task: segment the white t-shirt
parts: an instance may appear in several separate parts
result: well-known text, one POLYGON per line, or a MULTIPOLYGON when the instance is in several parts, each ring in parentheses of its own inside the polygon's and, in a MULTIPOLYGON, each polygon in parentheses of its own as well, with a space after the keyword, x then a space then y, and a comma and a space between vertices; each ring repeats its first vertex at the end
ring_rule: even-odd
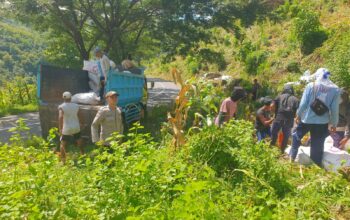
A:
POLYGON ((80 126, 78 117, 79 105, 78 105, 74 103, 62 103, 58 108, 60 111, 60 108, 63 112, 63 125, 62 134, 65 135, 72 135, 80 132, 80 126))

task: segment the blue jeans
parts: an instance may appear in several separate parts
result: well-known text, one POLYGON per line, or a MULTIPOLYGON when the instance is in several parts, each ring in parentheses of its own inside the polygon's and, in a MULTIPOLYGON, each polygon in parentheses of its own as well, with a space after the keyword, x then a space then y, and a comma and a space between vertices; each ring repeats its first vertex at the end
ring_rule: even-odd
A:
POLYGON ((311 138, 311 158, 318 166, 322 167, 322 163, 324 148, 324 143, 326 138, 329 134, 328 128, 328 124, 309 124, 299 123, 292 135, 292 148, 290 152, 291 160, 295 160, 296 157, 298 152, 299 146, 300 148, 302 138, 304 137, 306 133, 310 132, 311 138))
POLYGON ((284 120, 280 120, 282 121, 274 121, 272 125, 271 132, 271 144, 272 146, 276 145, 276 143, 278 136, 279 131, 282 129, 282 132, 284 137, 281 148, 283 154, 287 146, 289 137, 290 137, 293 125, 290 121, 284 120))
POLYGON ((261 130, 259 131, 258 129, 257 134, 258 142, 260 142, 264 139, 271 136, 271 132, 270 129, 265 129, 267 130, 261 130))

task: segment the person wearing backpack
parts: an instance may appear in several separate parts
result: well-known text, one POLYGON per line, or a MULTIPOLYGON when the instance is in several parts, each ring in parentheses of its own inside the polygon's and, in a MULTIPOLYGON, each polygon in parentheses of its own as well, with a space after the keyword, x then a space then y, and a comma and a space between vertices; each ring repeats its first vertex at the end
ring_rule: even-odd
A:
POLYGON ((318 166, 322 167, 322 163, 325 139, 330 134, 328 129, 330 126, 330 133, 335 133, 339 118, 339 113, 340 91, 339 89, 329 78, 331 74, 326 68, 319 68, 316 73, 317 78, 315 83, 309 83, 304 91, 297 113, 296 122, 297 126, 292 135, 292 147, 290 153, 290 158, 293 162, 298 154, 298 150, 301 144, 302 139, 306 133, 310 132, 311 138, 311 158, 318 166))
POLYGON ((278 136, 279 131, 282 130, 283 135, 283 139, 281 147, 282 154, 286 149, 289 137, 290 137, 292 128, 293 128, 295 115, 297 110, 299 106, 299 99, 294 96, 294 89, 292 85, 285 85, 282 93, 274 100, 273 104, 275 108, 275 119, 272 125, 271 132, 271 146, 275 146, 278 136))

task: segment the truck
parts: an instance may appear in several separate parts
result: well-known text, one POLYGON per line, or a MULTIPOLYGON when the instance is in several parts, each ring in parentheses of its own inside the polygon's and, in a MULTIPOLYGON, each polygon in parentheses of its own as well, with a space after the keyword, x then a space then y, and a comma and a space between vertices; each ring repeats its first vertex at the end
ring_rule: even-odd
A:
MULTIPOLYGON (((71 69, 57 67, 45 64, 40 64, 37 76, 37 93, 39 104, 39 111, 40 123, 43 137, 47 137, 51 128, 58 127, 58 106, 63 102, 62 97, 62 92, 69 91, 73 95, 79 93, 85 93, 90 92, 88 72, 83 70, 71 69)), ((111 69, 108 73, 108 79, 105 86, 106 92, 111 91, 115 91, 119 93, 118 107, 122 108, 124 127, 128 127, 134 122, 139 121, 146 104, 142 102, 144 97, 144 89, 147 89, 147 84, 143 69, 141 74, 136 74, 126 71, 119 71, 116 69, 111 69)), ((79 115, 81 126, 81 133, 82 137, 88 140, 91 140, 91 125, 95 116, 102 105, 87 105, 79 104, 79 115)))

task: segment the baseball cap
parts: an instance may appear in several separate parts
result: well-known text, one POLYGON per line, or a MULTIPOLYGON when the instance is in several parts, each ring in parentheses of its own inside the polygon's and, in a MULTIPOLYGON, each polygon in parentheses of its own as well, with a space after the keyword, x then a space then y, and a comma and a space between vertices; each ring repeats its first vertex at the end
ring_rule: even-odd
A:
POLYGON ((62 96, 64 100, 65 99, 70 99, 72 96, 70 92, 69 91, 65 91, 62 96))
POLYGON ((119 94, 117 92, 113 91, 109 91, 105 96, 106 98, 110 97, 114 95, 119 96, 119 94))

